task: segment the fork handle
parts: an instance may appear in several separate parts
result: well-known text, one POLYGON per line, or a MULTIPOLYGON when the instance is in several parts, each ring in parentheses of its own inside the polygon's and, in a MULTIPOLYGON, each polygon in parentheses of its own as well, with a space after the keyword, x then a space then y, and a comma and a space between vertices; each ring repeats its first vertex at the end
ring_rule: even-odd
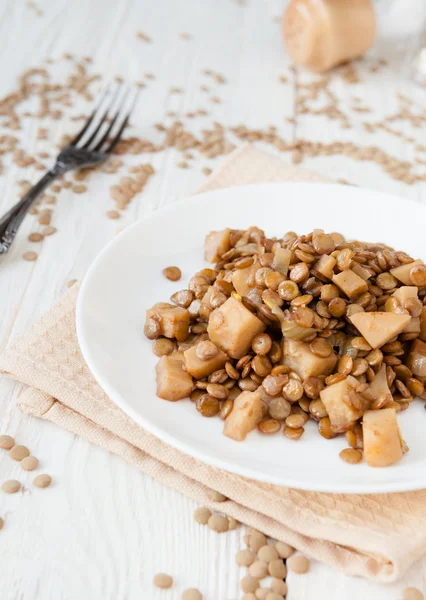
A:
POLYGON ((65 171, 56 165, 52 169, 45 173, 37 183, 8 211, 0 219, 0 254, 7 253, 24 218, 37 198, 43 191, 49 185, 59 176, 65 171))

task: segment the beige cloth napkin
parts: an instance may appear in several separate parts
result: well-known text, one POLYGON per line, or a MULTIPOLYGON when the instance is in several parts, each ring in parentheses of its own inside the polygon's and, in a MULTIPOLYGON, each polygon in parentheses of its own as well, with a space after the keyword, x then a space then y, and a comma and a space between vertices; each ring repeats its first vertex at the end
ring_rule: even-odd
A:
MULTIPOLYGON (((145 473, 193 498, 200 503, 217 509, 273 537, 287 542, 308 555, 353 574, 384 582, 396 580, 418 558, 426 552, 426 491, 419 492, 364 496, 307 492, 264 484, 222 471, 202 463, 172 448, 139 427, 111 402, 94 380, 81 355, 75 329, 75 310, 77 290, 75 285, 64 298, 7 349, 0 359, 0 369, 9 376, 30 386, 19 398, 18 404, 24 412, 46 419, 119 455, 145 473), (208 500, 207 488, 219 491, 230 499, 217 505, 208 500)), ((245 145, 233 153, 205 183, 202 190, 215 189, 234 185, 270 181, 306 180, 323 180, 318 175, 284 165, 281 161, 245 145)))

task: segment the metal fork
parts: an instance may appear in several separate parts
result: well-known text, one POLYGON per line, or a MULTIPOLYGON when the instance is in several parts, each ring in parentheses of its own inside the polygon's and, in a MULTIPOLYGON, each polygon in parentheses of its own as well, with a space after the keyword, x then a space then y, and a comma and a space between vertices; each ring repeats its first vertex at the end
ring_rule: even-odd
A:
POLYGON ((99 164, 106 160, 120 140, 134 108, 138 96, 139 90, 135 92, 127 110, 130 89, 121 94, 121 86, 117 86, 113 92, 108 87, 102 92, 96 105, 83 127, 70 144, 63 148, 57 156, 55 164, 4 216, 0 218, 0 254, 7 253, 24 218, 39 195, 58 177, 70 170, 99 164), (118 101, 118 105, 114 113, 114 107, 118 101))

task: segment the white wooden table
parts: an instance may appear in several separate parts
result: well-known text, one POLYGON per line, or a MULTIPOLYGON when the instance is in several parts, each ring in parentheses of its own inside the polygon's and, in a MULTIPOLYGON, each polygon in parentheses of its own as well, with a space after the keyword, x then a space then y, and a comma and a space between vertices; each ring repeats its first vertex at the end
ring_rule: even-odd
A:
MULTIPOLYGON (((302 138, 326 142, 341 140, 382 147, 398 158, 411 160, 414 146, 385 132, 368 135, 360 124, 367 117, 353 112, 353 127, 342 131, 336 121, 302 114, 293 125, 284 119, 294 116, 295 85, 281 41, 280 26, 276 19, 283 9, 281 0, 248 0, 244 5, 232 0, 144 0, 38 0, 41 16, 23 0, 0 0, 0 55, 2 59, 1 96, 13 89, 17 76, 29 67, 68 52, 93 57, 95 71, 140 81, 146 71, 156 76, 144 89, 133 124, 137 135, 161 142, 153 123, 172 123, 166 113, 172 109, 180 115, 198 108, 207 108, 209 115, 186 124, 195 132, 217 120, 225 125, 245 124, 262 129, 274 124, 285 139, 302 138), (200 73, 206 67, 222 73, 229 80, 225 86, 213 83, 200 73), (137 30, 153 38, 150 44, 136 38, 137 30), (169 87, 182 87, 184 93, 169 95, 169 87), (212 87, 210 95, 199 91, 202 83, 212 87), (278 75, 289 76, 289 84, 278 83, 278 75), (208 100, 215 95, 222 97, 219 105, 208 100), (193 37, 185 41, 178 36, 185 31, 193 37)), ((4 378, 0 382, 0 408, 1 430, 15 436, 39 457, 44 470, 52 474, 56 483, 48 491, 8 496, 0 493, 0 513, 7 521, 0 535, 0 596, 2 600, 61 600, 68 599, 113 600, 177 600, 185 587, 198 587, 208 600, 233 600, 239 598, 240 573, 233 557, 242 543, 243 529, 220 536, 193 522, 194 502, 136 472, 122 460, 50 424, 22 415, 14 406, 21 387, 4 378), (176 582, 174 589, 164 593, 152 588, 152 576, 159 571, 171 573, 176 582)), ((59 197, 53 221, 59 232, 43 242, 37 262, 24 262, 21 257, 31 247, 26 235, 38 229, 35 220, 28 218, 10 254, 0 260, 0 289, 1 295, 0 344, 2 348, 45 312, 66 290, 67 280, 80 279, 100 249, 112 238, 117 227, 125 227, 138 218, 195 190, 205 177, 200 170, 205 166, 214 167, 220 160, 196 159, 186 171, 175 166, 182 158, 174 148, 137 160, 151 161, 157 172, 143 193, 135 198, 119 222, 106 219, 105 211, 113 207, 107 190, 112 180, 101 174, 90 177, 88 193, 78 196, 64 189, 59 197)), ((402 91, 426 108, 426 93, 407 82, 407 69, 424 33, 425 11, 422 0, 400 1, 380 24, 387 30, 371 56, 388 58, 390 65, 376 74, 370 71, 373 58, 358 66, 362 82, 351 86, 338 82, 335 89, 342 107, 350 113, 351 99, 355 94, 375 110, 368 118, 375 121, 394 109, 396 91, 402 91)), ((307 576, 288 576, 289 600, 373 600, 400 600, 407 584, 426 589, 426 565, 416 564, 400 583, 385 587, 347 576, 315 563, 307 576)), ((409 186, 386 175, 374 164, 357 162, 340 155, 304 160, 303 165, 332 177, 426 202, 426 183, 409 186)), ((49 125, 49 140, 36 140, 37 121, 29 122, 19 134, 28 153, 53 151, 62 134, 78 126, 65 118, 49 125)), ((39 174, 30 166, 24 174, 6 158, 4 174, 0 179, 0 210, 2 214, 18 197, 17 179, 35 180, 39 174)), ((28 484, 31 480, 4 453, 0 453, 0 481, 15 477, 28 484)), ((424 144, 424 132, 401 121, 398 127, 424 144)), ((65 69, 63 61, 54 69, 65 69)))

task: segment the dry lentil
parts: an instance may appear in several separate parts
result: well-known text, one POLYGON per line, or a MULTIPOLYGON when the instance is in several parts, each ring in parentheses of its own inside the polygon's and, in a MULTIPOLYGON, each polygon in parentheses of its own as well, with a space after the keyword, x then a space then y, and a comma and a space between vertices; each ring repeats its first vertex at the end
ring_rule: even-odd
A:
POLYGON ((173 584, 173 579, 170 575, 162 573, 159 573, 154 576, 153 580, 153 584, 158 588, 162 589, 166 589, 170 588, 173 584))
POLYGON ((209 519, 212 515, 211 511, 208 508, 204 507, 198 507, 194 512, 194 520, 198 523, 203 525, 207 524, 209 519))
POLYGON ((284 597, 280 594, 273 591, 269 591, 265 598, 265 600, 284 600, 284 597))
POLYGON ((403 600, 424 600, 424 596, 422 592, 416 588, 410 587, 411 588, 406 588, 403 592, 403 600))
POLYGON ((288 559, 295 551, 293 547, 286 543, 279 541, 275 543, 275 548, 277 551, 280 558, 284 559, 288 559))
POLYGON ((34 479, 33 483, 36 487, 43 488, 50 486, 52 479, 50 475, 46 474, 40 474, 34 479))
POLYGON ((12 494, 17 492, 20 490, 21 486, 20 482, 16 480, 12 479, 7 481, 2 484, 2 490, 7 493, 12 494))
POLYGON ((20 461, 29 456, 30 456, 30 452, 28 448, 22 445, 15 445, 10 449, 9 454, 12 459, 18 461, 20 461))
POLYGON ((181 600, 203 600, 203 597, 201 593, 198 589, 194 588, 189 588, 182 593, 181 600))
POLYGON ((29 261, 34 261, 38 258, 38 254, 36 252, 32 251, 28 251, 23 254, 23 256, 24 260, 29 261))
POLYGON ((55 233, 56 233, 57 229, 53 226, 47 225, 42 231, 43 237, 49 236, 55 233))
POLYGON ((273 546, 266 544, 260 548, 259 549, 257 553, 258 555, 259 560, 263 561, 267 563, 268 563, 279 558, 278 552, 276 548, 273 546))
POLYGON ((210 500, 214 502, 219 502, 219 503, 227 501, 228 499, 226 496, 219 492, 215 490, 209 490, 211 489, 207 490, 207 495, 210 500))
POLYGON ((269 575, 276 578, 283 579, 286 577, 287 571, 286 566, 283 561, 282 559, 276 559, 269 562, 268 569, 269 575))
POLYGON ((7 435, 1 435, 0 438, 0 448, 3 449, 9 450, 15 446, 15 441, 11 436, 7 435))
POLYGON ((249 575, 247 575, 241 580, 240 585, 241 588, 243 592, 247 593, 254 592, 258 589, 259 585, 259 581, 253 577, 249 575))
POLYGON ((33 456, 28 456, 21 460, 20 463, 21 468, 26 471, 31 471, 37 468, 39 464, 39 462, 37 458, 33 456))
POLYGON ((250 549, 257 553, 260 548, 266 545, 266 537, 261 533, 257 531, 253 531, 249 536, 248 545, 250 549))
POLYGON ((248 570, 250 576, 256 579, 263 579, 268 576, 268 565, 265 561, 261 560, 256 560, 256 561, 252 563, 248 570))
POLYGON ((309 559, 304 556, 300 555, 292 555, 287 561, 287 566, 289 569, 291 571, 298 574, 304 574, 308 572, 310 568, 310 563, 309 559))
POLYGON ((37 232, 32 232, 28 237, 29 241, 34 242, 39 242, 43 240, 43 235, 37 232))
POLYGON ((207 524, 210 529, 218 533, 220 533, 228 531, 229 523, 227 518, 221 515, 213 514, 208 520, 207 524))
POLYGON ((252 565, 256 558, 256 553, 249 549, 245 549, 237 552, 236 557, 236 561, 238 565, 243 566, 250 567, 248 566, 252 565))

